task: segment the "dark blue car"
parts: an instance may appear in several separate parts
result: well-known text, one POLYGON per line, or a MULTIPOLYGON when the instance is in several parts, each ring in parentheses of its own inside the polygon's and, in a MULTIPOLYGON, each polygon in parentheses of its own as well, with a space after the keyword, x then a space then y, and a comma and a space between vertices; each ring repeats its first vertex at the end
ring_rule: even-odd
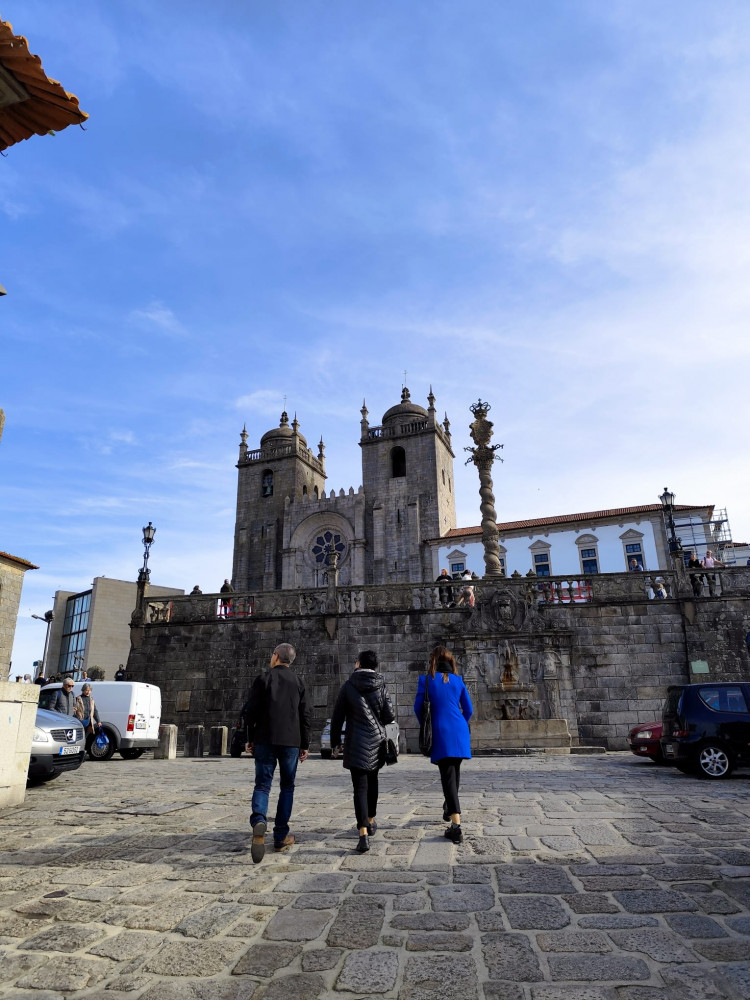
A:
POLYGON ((750 683, 742 682, 708 682, 670 687, 663 710, 661 748, 665 763, 672 764, 685 773, 708 779, 726 779, 735 767, 750 765, 750 683))

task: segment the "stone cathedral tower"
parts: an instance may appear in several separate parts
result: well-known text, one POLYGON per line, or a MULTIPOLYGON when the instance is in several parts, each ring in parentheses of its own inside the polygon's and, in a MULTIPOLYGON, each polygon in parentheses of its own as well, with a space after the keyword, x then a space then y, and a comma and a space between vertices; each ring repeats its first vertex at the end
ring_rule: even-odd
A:
POLYGON ((341 586, 432 581, 434 576, 431 548, 424 542, 441 537, 455 526, 453 456, 448 418, 436 420, 435 399, 430 389, 427 409, 411 401, 409 390, 404 387, 400 402, 386 411, 379 427, 368 424, 366 406, 361 411, 362 487, 325 493, 324 444, 320 442, 317 457, 307 446, 296 418, 290 423, 284 411, 279 426, 262 435, 259 450, 248 450, 246 429, 242 431, 238 465, 238 489, 232 582, 236 591, 247 592, 315 588, 327 585, 330 552, 337 551, 337 579, 341 586))
POLYGON ((294 500, 309 496, 316 498, 324 492, 326 478, 323 441, 319 442, 317 458, 307 446, 307 441, 300 432, 296 414, 290 426, 287 413, 283 411, 279 426, 262 435, 259 450, 249 450, 247 446, 247 431, 242 431, 238 465, 238 488, 232 581, 236 591, 267 591, 280 589, 282 585, 282 553, 284 518, 288 498, 294 500))
POLYGON ((433 570, 430 552, 422 541, 442 536, 456 525, 450 426, 447 416, 441 424, 436 417, 435 398, 430 388, 427 410, 413 402, 408 389, 404 387, 400 403, 387 410, 380 426, 369 426, 366 404, 362 406, 361 437, 363 483, 366 505, 366 533, 368 541, 366 575, 367 583, 418 582, 432 579, 433 570))

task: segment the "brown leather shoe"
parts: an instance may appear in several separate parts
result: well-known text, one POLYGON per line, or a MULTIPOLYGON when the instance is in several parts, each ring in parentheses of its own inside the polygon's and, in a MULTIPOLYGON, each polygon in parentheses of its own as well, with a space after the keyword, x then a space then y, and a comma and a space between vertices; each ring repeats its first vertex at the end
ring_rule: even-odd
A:
POLYGON ((280 852, 285 851, 295 843, 295 838, 293 834, 288 834, 285 838, 283 842, 279 844, 274 843, 274 852, 280 852))
POLYGON ((251 857, 254 864, 258 864, 263 859, 265 852, 265 844, 266 822, 260 821, 253 826, 253 834, 251 846, 251 857))

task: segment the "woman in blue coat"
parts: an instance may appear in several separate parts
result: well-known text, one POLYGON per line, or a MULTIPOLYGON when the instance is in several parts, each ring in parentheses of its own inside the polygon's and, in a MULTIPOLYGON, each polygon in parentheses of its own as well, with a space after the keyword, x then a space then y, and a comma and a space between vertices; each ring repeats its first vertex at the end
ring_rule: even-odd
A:
POLYGON ((445 831, 445 837, 457 844, 462 842, 461 819, 461 810, 458 796, 461 760, 471 758, 470 737, 468 722, 473 712, 472 702, 462 678, 458 674, 455 657, 446 647, 439 645, 433 649, 427 674, 419 677, 417 693, 414 705, 415 716, 421 721, 426 688, 431 706, 431 713, 433 737, 431 756, 431 762, 438 766, 445 799, 442 819, 452 824, 445 831))

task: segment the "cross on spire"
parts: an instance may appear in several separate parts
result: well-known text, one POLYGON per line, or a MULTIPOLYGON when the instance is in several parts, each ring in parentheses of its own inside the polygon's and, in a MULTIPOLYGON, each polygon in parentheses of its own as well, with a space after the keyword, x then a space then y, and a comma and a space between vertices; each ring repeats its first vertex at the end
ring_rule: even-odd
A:
POLYGON ((408 374, 407 370, 403 370, 403 376, 402 389, 405 388, 407 375, 408 374))

